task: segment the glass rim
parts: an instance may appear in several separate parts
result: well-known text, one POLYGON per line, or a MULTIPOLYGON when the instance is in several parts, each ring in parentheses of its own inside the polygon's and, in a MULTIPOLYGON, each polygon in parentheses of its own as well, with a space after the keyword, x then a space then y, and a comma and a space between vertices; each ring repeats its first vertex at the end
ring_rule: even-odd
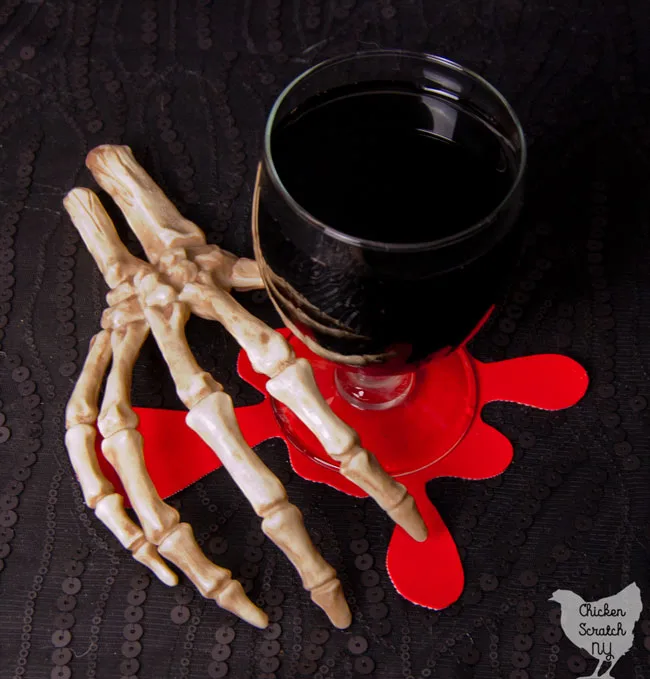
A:
POLYGON ((495 217, 512 198, 522 182, 526 166, 527 150, 525 135, 519 119, 511 105, 495 86, 475 72, 450 59, 427 53, 396 49, 372 49, 331 57, 316 64, 301 73, 286 85, 275 101, 268 116, 265 127, 263 147, 263 160, 273 184, 292 210, 307 223, 335 239, 364 249, 395 252, 416 252, 443 248, 460 242, 474 235, 493 222, 495 217), (319 71, 335 64, 370 57, 408 57, 436 64, 467 75, 492 94, 503 107, 514 124, 520 147, 520 162, 510 188, 504 198, 483 218, 460 232, 434 240, 415 243, 393 243, 352 236, 323 222, 311 214, 296 201, 282 181, 276 169, 271 150, 271 135, 280 107, 286 98, 296 86, 319 71))

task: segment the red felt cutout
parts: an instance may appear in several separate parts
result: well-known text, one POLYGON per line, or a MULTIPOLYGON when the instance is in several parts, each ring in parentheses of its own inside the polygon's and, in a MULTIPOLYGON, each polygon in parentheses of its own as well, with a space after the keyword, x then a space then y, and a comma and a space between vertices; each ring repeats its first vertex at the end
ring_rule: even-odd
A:
POLYGON ((429 538, 423 542, 416 542, 399 526, 395 527, 387 552, 386 564, 388 573, 397 591, 408 600, 414 603, 439 610, 453 604, 461 594, 464 586, 464 573, 458 552, 452 537, 434 505, 429 501, 423 484, 408 486, 427 525, 429 538))
MULTIPOLYGON (((585 370, 572 359, 557 355, 539 355, 486 364, 473 359, 464 347, 419 369, 415 390, 403 405, 380 413, 357 410, 342 399, 333 385, 333 365, 315 355, 285 329, 281 329, 298 355, 307 357, 312 364, 319 388, 334 411, 361 434, 363 444, 376 455, 386 470, 400 478, 415 499, 429 529, 429 537, 423 544, 413 540, 400 528, 396 526, 387 551, 387 569, 397 591, 416 604, 435 609, 447 607, 460 597, 464 582, 463 569, 451 535, 426 493, 426 482, 439 477, 485 479, 502 473, 512 461, 512 446, 506 437, 480 419, 481 408, 490 401, 511 401, 551 411, 570 407, 582 398, 589 384, 585 370)), ((145 460, 154 484, 163 498, 175 494, 221 466, 215 454, 184 424, 185 412, 135 407, 140 419, 139 429, 145 439, 145 460)), ((264 388, 267 378, 254 372, 244 352, 239 352, 238 369, 240 376, 265 396, 260 404, 235 409, 242 432, 251 447, 276 436, 286 440, 292 468, 300 477, 325 484, 351 495, 365 498, 365 493, 341 476, 322 449, 313 459, 294 446, 278 422, 283 419, 294 442, 320 449, 314 437, 283 408, 270 400, 264 388)), ((123 487, 99 452, 101 468, 121 493, 123 487)))
MULTIPOLYGON (((169 410, 134 407, 140 419, 138 428, 144 439, 144 454, 146 466, 154 485, 161 497, 166 498, 193 484, 201 478, 221 467, 220 461, 198 435, 185 424, 186 411, 169 410)), ((112 482, 118 492, 125 495, 122 485, 114 470, 101 453, 101 436, 97 434, 96 449, 100 466, 108 479, 112 482)), ((129 500, 125 497, 125 506, 130 506, 129 500)))

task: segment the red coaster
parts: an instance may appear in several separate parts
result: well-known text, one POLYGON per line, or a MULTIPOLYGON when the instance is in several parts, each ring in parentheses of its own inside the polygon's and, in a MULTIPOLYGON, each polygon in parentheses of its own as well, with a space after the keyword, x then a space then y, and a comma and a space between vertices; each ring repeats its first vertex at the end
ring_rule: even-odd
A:
MULTIPOLYGON (((384 467, 408 488, 428 526, 429 538, 421 544, 410 538, 401 528, 395 527, 387 552, 387 569, 397 591, 413 603, 439 610, 454 603, 463 591, 464 574, 456 546, 443 521, 424 490, 427 482, 438 477, 485 479, 501 474, 512 460, 512 444, 480 418, 481 407, 492 401, 508 401, 552 411, 571 407, 584 395, 589 381, 585 370, 572 359, 558 355, 538 355, 486 364, 475 360, 464 348, 424 366, 418 372, 415 390, 403 405, 383 412, 357 410, 338 395, 333 382, 333 365, 313 354, 285 329, 281 330, 299 355, 309 358, 321 391, 332 408, 347 423, 362 433, 362 444, 376 455, 384 467)), ((145 439, 145 460, 152 479, 162 498, 175 494, 221 466, 217 457, 185 423, 185 412, 135 407, 140 419, 139 429, 145 439)), ((285 439, 294 472, 307 480, 324 483, 353 496, 366 497, 364 492, 341 476, 324 451, 311 458, 296 448, 305 442, 311 450, 321 447, 310 432, 271 401, 265 390, 267 378, 254 372, 246 355, 241 351, 237 362, 240 376, 266 396, 260 404, 235 409, 242 433, 251 447, 276 436, 285 439), (278 420, 290 425, 286 434, 278 420)), ((100 463, 110 481, 123 493, 121 483, 100 454, 100 463)))

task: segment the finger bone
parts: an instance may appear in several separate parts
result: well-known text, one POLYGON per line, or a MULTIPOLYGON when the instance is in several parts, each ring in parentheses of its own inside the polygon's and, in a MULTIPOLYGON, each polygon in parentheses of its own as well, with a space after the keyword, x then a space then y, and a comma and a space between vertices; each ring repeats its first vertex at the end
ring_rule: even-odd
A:
POLYGON ((300 510, 288 501, 286 490, 279 480, 244 441, 235 416, 231 397, 222 392, 208 396, 191 409, 186 418, 187 423, 219 456, 221 462, 262 520, 262 530, 285 554, 297 569, 305 588, 312 593, 312 599, 323 608, 334 624, 345 627, 350 624, 351 616, 335 571, 323 558, 313 544, 305 528, 300 510))
POLYGON ((159 552, 186 573, 204 597, 212 599, 221 607, 237 615, 257 627, 264 628, 268 623, 268 616, 248 599, 241 584, 231 579, 231 572, 213 563, 203 554, 195 540, 191 526, 186 523, 180 523, 163 541, 159 547, 159 552))
POLYGON ((142 530, 129 518, 124 509, 122 496, 114 493, 101 499, 97 504, 95 511, 97 516, 115 536, 124 547, 132 552, 133 557, 141 563, 151 569, 160 580, 170 586, 176 585, 178 581, 177 577, 164 562, 153 545, 147 541, 142 530))
POLYGON ((98 413, 98 396, 102 381, 112 354, 111 350, 110 333, 106 331, 101 331, 91 339, 87 357, 74 389, 66 407, 66 427, 69 428, 77 424, 94 424, 98 413))
POLYGON ((107 439, 120 430, 137 427, 139 421, 130 404, 130 396, 133 368, 141 347, 149 331, 148 325, 143 321, 132 323, 123 328, 118 328, 111 333, 111 344, 113 356, 113 362, 108 376, 101 410, 98 420, 98 426, 103 437, 107 439))
POLYGON ((179 522, 179 514, 176 510, 162 501, 146 469, 142 452, 143 440, 140 433, 132 429, 123 429, 102 442, 102 453, 115 469, 123 484, 126 492, 139 519, 146 537, 152 543, 158 545, 164 538, 179 522))
POLYGON ((374 456, 360 446, 357 434, 331 411, 317 387, 311 366, 306 359, 301 358, 266 383, 266 390, 276 399, 291 409, 319 439, 328 454, 339 462, 341 473, 365 491, 400 525, 416 540, 423 541, 427 536, 426 526, 414 502, 407 502, 408 493, 404 487, 385 472, 374 456))
POLYGON ((101 498, 114 492, 114 487, 106 478, 100 468, 94 449, 96 437, 96 430, 94 426, 85 424, 77 424, 67 431, 65 437, 65 444, 76 476, 80 483, 86 505, 93 509, 101 498))

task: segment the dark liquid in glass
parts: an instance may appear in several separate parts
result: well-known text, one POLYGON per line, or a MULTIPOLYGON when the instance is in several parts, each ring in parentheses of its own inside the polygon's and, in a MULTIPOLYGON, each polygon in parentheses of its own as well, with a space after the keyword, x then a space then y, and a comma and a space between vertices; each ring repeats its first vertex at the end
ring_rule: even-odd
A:
POLYGON ((367 83, 362 86, 343 86, 308 100, 277 124, 271 137, 271 154, 281 183, 304 212, 351 239, 340 238, 304 221, 283 199, 263 165, 258 222, 260 251, 273 279, 272 296, 289 319, 326 349, 345 355, 372 355, 394 350, 410 364, 441 350, 455 347, 467 337, 502 292, 506 272, 511 269, 515 243, 511 226, 516 214, 515 202, 495 214, 514 182, 515 169, 514 152, 494 128, 453 100, 390 83, 367 83), (443 247, 403 248, 407 245, 453 239, 443 247), (354 238, 374 241, 372 246, 354 244, 354 238), (475 226, 492 215, 483 228, 475 226))

